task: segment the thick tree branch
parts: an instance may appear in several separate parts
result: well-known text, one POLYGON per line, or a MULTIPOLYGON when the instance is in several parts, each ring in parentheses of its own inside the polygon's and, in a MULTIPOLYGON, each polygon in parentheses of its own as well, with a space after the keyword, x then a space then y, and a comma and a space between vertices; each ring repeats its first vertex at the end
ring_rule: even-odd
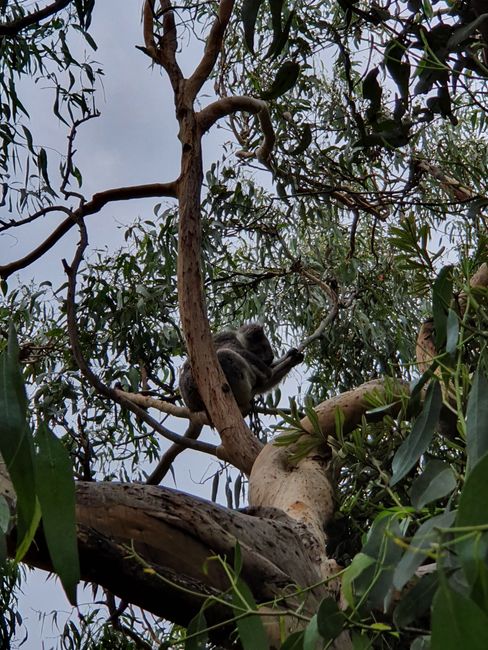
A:
POLYGON ((214 67, 221 49, 224 34, 232 13, 234 5, 234 0, 220 0, 218 14, 207 37, 204 55, 187 82, 187 87, 188 97, 194 101, 200 89, 208 78, 214 67))
POLYGON ((200 128, 203 133, 209 130, 214 123, 226 116, 241 111, 257 114, 264 137, 262 144, 255 153, 258 160, 266 164, 271 154, 275 141, 275 136, 273 127, 270 118, 267 103, 258 99, 246 96, 234 96, 220 99, 201 110, 197 115, 197 120, 200 128))
POLYGON ((177 198, 177 183, 173 181, 168 183, 157 183, 125 187, 114 188, 94 194, 91 200, 83 204, 72 212, 72 216, 68 218, 59 225, 44 242, 25 257, 0 267, 0 277, 6 279, 13 273, 29 265, 41 257, 57 243, 81 218, 98 212, 106 205, 111 202, 154 197, 165 197, 177 198))
POLYGON ((0 36, 12 37, 17 35, 23 28, 33 25, 37 25, 40 21, 53 15, 68 6, 72 0, 56 0, 56 1, 42 9, 40 9, 15 20, 5 23, 0 23, 0 36))

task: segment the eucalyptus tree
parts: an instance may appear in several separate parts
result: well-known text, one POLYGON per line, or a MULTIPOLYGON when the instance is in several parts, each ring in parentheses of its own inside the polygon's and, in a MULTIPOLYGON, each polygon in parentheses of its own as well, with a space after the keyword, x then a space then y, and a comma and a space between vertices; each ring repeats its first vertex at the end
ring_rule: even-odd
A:
POLYGON ((73 647, 225 646, 307 648, 316 647, 485 648, 487 644, 486 551, 486 333, 486 140, 487 16, 482 3, 263 2, 143 3, 141 55, 161 69, 171 86, 182 152, 178 177, 107 189, 86 197, 82 183, 91 170, 77 167, 76 150, 86 121, 96 118, 100 64, 72 53, 74 33, 95 48, 90 32, 94 1, 59 1, 34 10, 17 0, 1 6, 2 233, 17 233, 51 212, 63 219, 32 252, 0 266, 3 281, 0 449, 5 462, 2 474, 2 626, 4 646, 16 632, 15 576, 19 562, 57 572, 72 604, 79 579, 101 588, 107 616, 97 602, 79 626, 67 625, 63 642, 73 647), (293 345, 305 354, 306 385, 285 405, 279 390, 258 401, 248 423, 244 422, 216 358, 210 332, 256 319, 264 324, 276 351, 293 345), (227 508, 160 485, 172 470, 175 457, 190 449, 219 460, 213 492, 229 466, 238 470, 226 486, 227 508), (124 248, 106 253, 89 249, 93 218, 104 206, 154 197, 154 213, 126 227, 124 248), (29 79, 54 86, 53 117, 66 127, 68 147, 61 157, 33 135, 22 93, 29 79), (63 262, 67 283, 54 290, 39 277, 37 287, 17 284, 13 274, 45 256, 75 228, 80 242, 63 262), (178 359, 187 353, 206 411, 194 415, 182 404, 177 386, 178 359), (204 163, 205 134, 220 125, 228 130, 220 159, 204 163), (205 43, 186 77, 181 64, 185 38, 205 43), (220 434, 219 446, 198 439, 208 424, 220 434))

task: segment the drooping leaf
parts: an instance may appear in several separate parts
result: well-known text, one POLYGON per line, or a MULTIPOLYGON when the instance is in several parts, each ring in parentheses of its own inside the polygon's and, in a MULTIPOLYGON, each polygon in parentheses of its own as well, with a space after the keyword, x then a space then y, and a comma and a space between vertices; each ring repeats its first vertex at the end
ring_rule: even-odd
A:
POLYGON ((410 434, 396 452, 392 462, 393 475, 390 484, 393 486, 407 474, 412 469, 419 459, 422 454, 426 451, 432 439, 439 417, 442 405, 442 394, 438 381, 433 381, 428 388, 424 405, 422 411, 415 421, 410 434))
POLYGON ((241 18, 244 29, 244 36, 245 42, 250 52, 254 53, 254 42, 255 26, 259 10, 264 0, 244 0, 241 11, 241 18))
POLYGON ((277 39, 274 34, 271 44, 266 55, 266 57, 272 56, 272 59, 276 59, 282 51, 289 37, 291 27, 293 20, 295 16, 295 12, 293 9, 289 14, 282 31, 277 39))
POLYGON ((433 285, 432 306, 435 332, 436 348, 439 353, 444 346, 446 341, 447 331, 447 317, 452 297, 452 290, 453 286, 452 277, 452 266, 445 266, 440 271, 433 285))
POLYGON ((395 624, 399 627, 404 627, 409 625, 429 610, 431 606, 433 598, 436 592, 439 580, 436 572, 422 576, 420 579, 412 588, 407 590, 394 611, 393 617, 395 624))
POLYGON ((317 614, 317 628, 320 635, 325 642, 328 643, 334 640, 340 633, 342 631, 345 620, 343 613, 340 610, 336 601, 330 597, 326 597, 321 601, 317 614))
MULTIPOLYGON (((237 620, 237 626, 240 642, 245 650, 268 650, 269 647, 267 638, 261 618, 261 617, 255 614, 251 614, 237 620)), ((239 608, 234 608, 234 614, 239 617, 242 613, 241 609, 244 604, 251 610, 257 610, 257 606, 253 596, 250 590, 243 580, 239 578, 236 583, 238 593, 232 592, 232 600, 234 604, 239 606, 239 608)))
POLYGON ((436 459, 429 461, 421 475, 414 480, 410 493, 412 504, 417 510, 422 509, 427 503, 443 497, 450 493, 456 486, 456 478, 451 468, 446 462, 436 459))
POLYGON ((27 399, 24 386, 24 382, 18 363, 18 347, 15 330, 11 324, 9 333, 8 346, 0 356, 0 451, 7 466, 17 497, 17 520, 19 545, 30 529, 35 516, 36 500, 33 458, 33 446, 31 433, 27 421, 27 399))
POLYGON ((458 514, 456 522, 456 526, 462 527, 475 526, 480 526, 488 524, 488 510, 485 505, 488 501, 488 454, 485 454, 472 468, 467 478, 460 496, 458 514))
POLYGON ((488 646, 488 616, 470 599, 453 590, 444 579, 434 598, 432 612, 432 631, 431 650, 459 650, 459 648, 469 648, 469 650, 486 650, 488 646))
POLYGON ((402 61, 402 58, 405 54, 406 48, 398 40, 394 39, 386 46, 384 59, 387 70, 399 88, 401 98, 408 96, 408 92, 410 73, 410 63, 402 61))
POLYGON ((270 89, 261 95, 263 99, 274 99, 282 95, 295 86, 300 72, 300 65, 294 61, 285 61, 278 71, 270 89))
POLYGON ((357 578, 373 564, 375 563, 375 559, 362 552, 356 555, 351 563, 344 572, 342 582, 342 590, 347 603, 352 609, 354 606, 353 583, 356 578, 357 578))
POLYGON ((205 650, 208 646, 208 642, 207 623, 203 611, 200 610, 189 623, 187 629, 187 638, 185 640, 185 650, 205 650))
POLYGON ((280 647, 281 650, 303 650, 304 631, 297 631, 289 635, 284 642, 280 647))
POLYGON ((414 574, 418 567, 422 564, 426 557, 426 553, 430 547, 437 543, 439 535, 435 528, 447 528, 451 526, 456 516, 455 511, 445 512, 437 516, 430 518, 421 525, 415 534, 410 544, 410 548, 406 550, 403 556, 395 568, 393 582, 396 589, 401 590, 414 574))
POLYGON ((309 623, 305 629, 303 639, 303 650, 315 650, 318 644, 320 637, 317 624, 317 613, 311 619, 309 623))
POLYGON ((482 371, 478 368, 475 372, 468 398, 466 417, 466 439, 468 463, 468 469, 471 469, 488 451, 488 380, 482 371))
POLYGON ((367 110, 367 118, 372 122, 376 120, 377 116, 381 109, 381 105, 382 89, 377 80, 377 78, 379 71, 378 67, 374 67, 365 77, 362 86, 363 97, 370 102, 370 104, 367 110))
POLYGON ((364 554, 375 559, 374 564, 367 568, 354 582, 355 592, 365 598, 368 605, 383 611, 386 611, 390 604, 393 591, 393 572, 402 554, 402 548, 395 542, 395 538, 401 538, 403 534, 398 518, 391 514, 381 514, 375 520, 368 534, 367 540, 362 550, 364 554))
POLYGON ((74 482, 72 464, 68 454, 61 442, 45 424, 41 424, 37 432, 36 439, 39 451, 35 459, 36 481, 37 492, 42 512, 42 524, 47 545, 54 569, 59 576, 64 589, 71 604, 76 605, 76 586, 80 579, 80 575, 76 529, 75 506, 75 486, 74 482))
POLYGON ((457 48, 457 46, 467 39, 484 23, 488 20, 488 13, 483 13, 466 25, 454 30, 448 40, 446 45, 447 49, 451 51, 457 48))
POLYGON ((458 316, 454 310, 449 309, 447 318, 446 327, 446 351, 451 357, 454 361, 459 335, 459 320, 458 316))

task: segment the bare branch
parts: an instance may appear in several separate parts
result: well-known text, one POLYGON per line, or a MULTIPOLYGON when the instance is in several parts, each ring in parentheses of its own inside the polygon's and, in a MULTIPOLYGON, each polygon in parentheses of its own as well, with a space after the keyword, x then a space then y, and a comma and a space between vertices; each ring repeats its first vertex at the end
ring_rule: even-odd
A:
POLYGON ((49 17, 68 6, 72 0, 57 0, 49 5, 15 20, 5 23, 0 23, 0 36, 12 37, 17 35, 24 28, 38 23, 45 18, 49 17))
MULTIPOLYGON (((149 485, 159 485, 169 470, 177 456, 188 448, 185 444, 173 444, 162 456, 158 464, 145 482, 149 485)), ((192 420, 181 441, 188 440, 193 440, 198 438, 202 430, 202 425, 192 420)))
POLYGON ((97 110, 96 112, 88 115, 78 120, 74 121, 68 136, 68 146, 66 160, 66 165, 61 184, 60 189, 66 199, 72 196, 83 199, 79 193, 70 191, 66 189, 68 185, 70 176, 73 171, 73 159, 75 152, 74 147, 74 143, 77 133, 77 128, 87 121, 100 116, 100 114, 97 110))
POLYGON ((249 112, 258 116, 260 124, 264 137, 263 141, 259 149, 254 154, 260 162, 266 164, 271 154, 275 141, 275 136, 273 127, 270 118, 267 103, 261 100, 247 96, 234 96, 219 99, 201 110, 197 115, 198 123, 203 133, 210 129, 213 124, 220 119, 228 115, 241 111, 249 112))
MULTIPOLYGON (((70 217, 61 223, 44 242, 25 257, 0 267, 0 277, 6 279, 13 273, 29 265, 38 259, 55 245, 76 223, 81 218, 98 212, 107 204, 111 202, 141 198, 160 197, 164 196, 173 198, 177 198, 177 182, 173 181, 168 183, 157 183, 125 187, 114 188, 97 193, 88 201, 72 212, 70 217)), ((65 207, 60 209, 66 211, 65 207)))
POLYGON ((19 220, 10 219, 9 221, 4 221, 0 218, 0 232, 8 231, 12 228, 14 228, 30 223, 43 216, 49 213, 54 212, 63 212, 70 216, 70 221, 72 218, 72 210, 63 206, 50 206, 41 209, 37 211, 31 215, 23 219, 19 220))
POLYGON ((189 99, 194 100, 200 89, 208 78, 214 67, 220 51, 224 34, 232 13, 234 5, 234 0, 221 0, 220 2, 218 14, 212 26, 206 42, 204 55, 193 73, 187 81, 187 91, 189 99))
POLYGON ((160 0, 161 13, 163 16, 163 34, 159 39, 159 43, 157 44, 154 37, 154 21, 156 18, 154 6, 156 0, 146 0, 143 11, 143 33, 145 44, 145 51, 155 62, 163 67, 167 73, 176 96, 180 93, 181 89, 180 85, 183 80, 183 74, 176 60, 177 40, 176 28, 173 9, 170 0, 160 0))

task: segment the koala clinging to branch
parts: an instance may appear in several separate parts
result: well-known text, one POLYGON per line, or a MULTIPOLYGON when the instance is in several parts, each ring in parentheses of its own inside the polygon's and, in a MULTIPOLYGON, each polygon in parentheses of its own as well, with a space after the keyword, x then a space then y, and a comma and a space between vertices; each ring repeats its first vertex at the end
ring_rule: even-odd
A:
MULTIPOLYGON (((290 349, 284 356, 273 363, 274 355, 269 341, 265 334, 261 325, 255 323, 242 326, 236 330, 225 330, 217 334, 213 338, 217 356, 232 392, 243 415, 247 414, 250 410, 254 396, 268 391, 278 384, 289 371, 303 360, 303 354, 294 348, 290 349)), ((180 376, 179 385, 180 391, 184 401, 190 411, 195 412, 206 410, 199 393, 191 371, 188 358, 183 365, 180 376)))

